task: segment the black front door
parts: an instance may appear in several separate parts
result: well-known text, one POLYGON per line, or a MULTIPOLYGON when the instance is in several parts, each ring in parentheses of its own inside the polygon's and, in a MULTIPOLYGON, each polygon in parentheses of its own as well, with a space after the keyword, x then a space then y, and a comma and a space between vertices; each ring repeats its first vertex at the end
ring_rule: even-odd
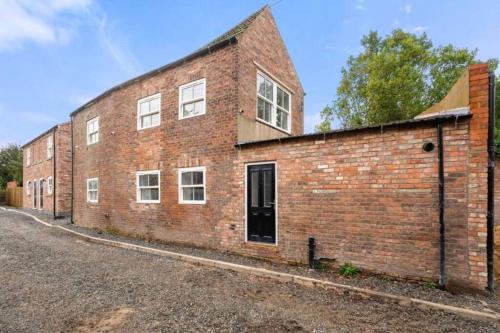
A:
POLYGON ((275 196, 275 164, 261 164, 257 165, 249 165, 247 171, 247 241, 271 243, 276 243, 276 215, 275 211, 276 207, 275 196))

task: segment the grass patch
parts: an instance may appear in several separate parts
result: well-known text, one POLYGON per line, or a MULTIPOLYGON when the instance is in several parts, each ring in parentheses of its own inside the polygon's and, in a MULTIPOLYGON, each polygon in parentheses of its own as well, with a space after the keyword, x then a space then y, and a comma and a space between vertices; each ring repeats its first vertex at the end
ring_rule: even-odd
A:
POLYGON ((361 270, 357 267, 352 264, 353 263, 347 262, 340 266, 339 272, 341 276, 346 277, 351 277, 355 276, 360 273, 361 270))
POLYGON ((424 283, 422 284, 424 288, 431 289, 435 289, 437 288, 437 284, 435 282, 429 281, 424 281, 426 282, 422 282, 424 283))

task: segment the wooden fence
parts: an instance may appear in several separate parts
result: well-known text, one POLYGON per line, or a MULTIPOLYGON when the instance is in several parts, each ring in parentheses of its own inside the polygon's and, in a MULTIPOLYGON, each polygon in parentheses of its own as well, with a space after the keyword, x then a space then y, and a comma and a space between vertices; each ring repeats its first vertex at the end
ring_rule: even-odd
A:
POLYGON ((23 188, 21 187, 17 187, 13 188, 7 188, 5 191, 5 201, 8 206, 18 207, 22 207, 23 205, 23 188))

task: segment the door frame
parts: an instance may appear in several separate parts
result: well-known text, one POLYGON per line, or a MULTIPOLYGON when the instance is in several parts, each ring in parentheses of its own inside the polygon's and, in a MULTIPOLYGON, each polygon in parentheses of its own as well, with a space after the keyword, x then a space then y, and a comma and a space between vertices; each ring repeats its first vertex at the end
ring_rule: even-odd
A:
POLYGON ((37 201, 38 206, 37 209, 39 210, 43 210, 42 202, 44 194, 43 191, 43 184, 44 178, 40 178, 38 181, 38 193, 37 191, 38 197, 38 203, 37 201))
POLYGON ((257 244, 269 246, 278 246, 278 199, 278 166, 276 161, 265 161, 261 162, 257 162, 245 163, 244 167, 245 169, 244 175, 245 179, 244 184, 244 200, 245 222, 244 233, 245 243, 257 244), (275 211, 275 243, 264 243, 252 241, 248 241, 248 199, 248 166, 263 165, 265 164, 274 164, 275 175, 274 179, 275 183, 275 203, 274 207, 275 211))

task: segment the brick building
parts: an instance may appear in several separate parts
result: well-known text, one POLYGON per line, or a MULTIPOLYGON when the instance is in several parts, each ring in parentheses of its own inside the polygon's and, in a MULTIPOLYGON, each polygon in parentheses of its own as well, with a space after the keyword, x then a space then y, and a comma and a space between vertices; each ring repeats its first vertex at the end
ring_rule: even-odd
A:
POLYGON ((71 122, 66 122, 53 127, 36 138, 27 143, 23 147, 23 207, 43 211, 54 216, 66 216, 70 215, 71 209, 71 122))
POLYGON ((274 260, 306 263, 308 237, 314 237, 317 244, 316 256, 342 263, 351 262, 369 271, 411 278, 428 279, 480 289, 490 285, 492 273, 492 238, 490 194, 494 193, 488 182, 488 135, 491 118, 490 78, 486 64, 474 65, 460 78, 447 97, 415 119, 398 123, 319 134, 303 135, 303 89, 268 6, 264 7, 226 33, 187 57, 113 87, 72 113, 73 169, 72 219, 76 224, 155 240, 188 244, 274 260))

